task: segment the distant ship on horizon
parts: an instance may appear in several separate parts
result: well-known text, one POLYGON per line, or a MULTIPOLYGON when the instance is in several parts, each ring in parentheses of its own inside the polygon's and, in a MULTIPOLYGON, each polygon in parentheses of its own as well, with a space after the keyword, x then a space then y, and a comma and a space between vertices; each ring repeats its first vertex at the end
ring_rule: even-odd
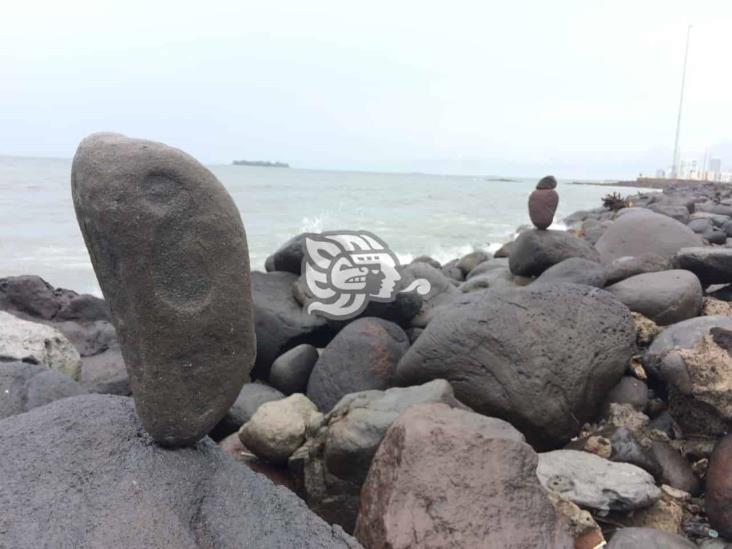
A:
POLYGON ((289 164, 281 162, 259 161, 238 160, 234 160, 232 165, 241 166, 268 167, 269 168, 290 168, 289 164))

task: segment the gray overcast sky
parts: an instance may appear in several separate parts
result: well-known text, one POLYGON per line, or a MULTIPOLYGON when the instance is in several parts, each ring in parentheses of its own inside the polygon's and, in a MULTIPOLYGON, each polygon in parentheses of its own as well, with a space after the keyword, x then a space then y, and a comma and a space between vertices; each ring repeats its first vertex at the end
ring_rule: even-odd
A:
POLYGON ((236 158, 282 160, 299 167, 401 171, 530 175, 551 171, 561 176, 591 177, 633 176, 670 162, 687 23, 693 26, 682 144, 688 154, 710 147, 732 164, 732 1, 610 0, 400 2, 296 1, 62 1, 4 0, 0 20, 0 154, 71 157, 82 136, 102 129, 155 139, 183 148, 203 161, 227 163, 236 158))

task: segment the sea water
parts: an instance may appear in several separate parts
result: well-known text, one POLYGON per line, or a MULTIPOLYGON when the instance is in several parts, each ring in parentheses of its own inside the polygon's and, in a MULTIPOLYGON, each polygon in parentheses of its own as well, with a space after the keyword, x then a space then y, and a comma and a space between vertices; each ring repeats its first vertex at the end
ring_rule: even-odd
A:
MULTIPOLYGON (((215 165, 209 167, 231 193, 241 213, 247 233, 252 269, 263 270, 265 258, 291 237, 299 233, 342 229, 371 231, 384 240, 404 263, 424 253, 443 263, 477 249, 494 250, 514 236, 518 226, 529 223, 526 200, 539 177, 502 179, 497 177, 331 171, 215 165)), ((0 157, 0 277, 24 274, 40 275, 53 285, 99 295, 99 288, 75 217, 70 188, 71 161, 66 159, 0 157)), ((629 189, 580 185, 560 181, 557 190, 560 196, 557 221, 577 210, 600 207, 602 196, 615 191, 627 194, 629 189)))

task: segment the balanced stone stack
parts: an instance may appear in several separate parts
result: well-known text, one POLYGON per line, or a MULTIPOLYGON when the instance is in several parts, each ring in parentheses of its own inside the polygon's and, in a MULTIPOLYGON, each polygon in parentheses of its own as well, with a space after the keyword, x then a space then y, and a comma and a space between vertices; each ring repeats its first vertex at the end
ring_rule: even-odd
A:
POLYGON ((72 165, 72 191, 77 217, 101 288, 110 306, 139 415, 145 428, 159 444, 171 446, 188 445, 205 436, 221 419, 234 402, 251 369, 255 352, 248 253, 244 228, 235 203, 215 176, 186 153, 159 143, 105 133, 90 136, 81 142, 72 165))
POLYGON ((552 176, 544 176, 538 183, 535 190, 531 193, 528 203, 530 219, 537 229, 541 230, 545 230, 552 224, 556 210, 558 205, 559 197, 555 189, 557 184, 556 179, 552 176))

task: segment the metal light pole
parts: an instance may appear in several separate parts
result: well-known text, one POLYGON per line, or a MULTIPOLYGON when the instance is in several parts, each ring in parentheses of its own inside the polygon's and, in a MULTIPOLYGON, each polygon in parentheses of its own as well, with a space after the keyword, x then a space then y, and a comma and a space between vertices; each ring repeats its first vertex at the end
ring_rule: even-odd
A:
POLYGON ((680 128, 684 95, 686 74, 688 55, 691 26, 690 24, 687 29, 686 45, 685 50, 680 97, 677 119, 676 131, 674 148, 672 169, 671 178, 675 179, 678 178, 679 168, 679 142, 680 128))

